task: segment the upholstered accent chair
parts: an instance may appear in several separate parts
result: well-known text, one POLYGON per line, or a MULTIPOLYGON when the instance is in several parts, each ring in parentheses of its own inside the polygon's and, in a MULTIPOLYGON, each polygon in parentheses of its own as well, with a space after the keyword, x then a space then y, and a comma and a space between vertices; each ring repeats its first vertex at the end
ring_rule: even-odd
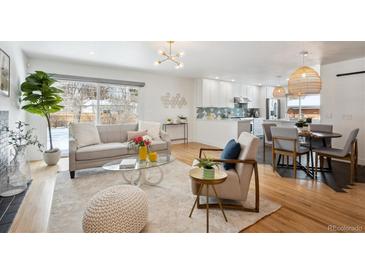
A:
POLYGON ((356 176, 357 172, 358 160, 358 153, 357 136, 359 132, 359 128, 358 128, 351 131, 348 137, 344 147, 341 149, 329 147, 325 147, 313 149, 315 153, 315 177, 317 177, 318 158, 321 157, 333 158, 348 161, 350 164, 350 183, 353 183, 354 174, 356 176))
MULTIPOLYGON (((222 163, 231 163, 235 164, 235 168, 227 170, 223 170, 227 173, 228 177, 224 183, 215 186, 218 196, 223 202, 223 208, 237 209, 255 212, 259 212, 259 179, 257 161, 257 154, 259 143, 259 138, 247 132, 242 132, 237 141, 241 146, 241 151, 238 159, 213 159, 214 161, 222 163), (245 208, 243 205, 247 199, 251 179, 254 173, 255 187, 255 208, 245 208)), ((192 189, 193 194, 197 195, 199 188, 199 184, 194 181, 194 179, 191 179, 192 189)), ((223 149, 200 148, 199 158, 201 158, 204 151, 223 151, 223 149)), ((216 197, 215 193, 209 188, 208 197, 216 197)), ((213 204, 209 203, 209 207, 218 207, 218 204, 213 204)), ((202 208, 203 206, 198 200, 198 208, 202 208)), ((194 165, 196 163, 196 159, 193 164, 194 165)))
POLYGON ((278 126, 274 123, 263 123, 262 125, 264 134, 263 137, 263 160, 265 164, 266 156, 266 146, 272 146, 272 140, 271 127, 275 127, 278 126))
POLYGON ((276 172, 276 156, 277 154, 291 157, 293 163, 294 179, 297 175, 297 159, 299 156, 299 162, 302 155, 307 155, 307 161, 306 172, 309 173, 309 155, 310 151, 309 148, 301 146, 299 140, 298 132, 297 128, 281 127, 271 127, 272 139, 273 140, 272 145, 272 159, 273 171, 276 172))

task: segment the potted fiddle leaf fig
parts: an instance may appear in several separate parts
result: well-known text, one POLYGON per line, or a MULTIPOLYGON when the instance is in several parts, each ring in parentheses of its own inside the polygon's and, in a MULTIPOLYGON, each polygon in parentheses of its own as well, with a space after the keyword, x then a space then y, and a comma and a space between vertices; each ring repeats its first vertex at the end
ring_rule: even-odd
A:
POLYGON ((202 158, 198 159, 198 163, 194 165, 196 166, 203 169, 203 178, 208 179, 213 179, 215 176, 215 171, 214 166, 218 166, 219 164, 218 162, 214 162, 213 160, 209 158, 204 154, 204 158, 202 158))
POLYGON ((43 156, 45 162, 49 165, 55 165, 58 163, 61 153, 60 148, 54 148, 52 139, 50 118, 51 114, 59 111, 63 109, 62 105, 59 104, 64 100, 60 95, 64 92, 52 85, 57 81, 50 75, 42 71, 36 71, 29 75, 21 85, 22 95, 22 99, 25 104, 21 107, 26 111, 43 117, 47 120, 50 147, 44 151, 43 156))

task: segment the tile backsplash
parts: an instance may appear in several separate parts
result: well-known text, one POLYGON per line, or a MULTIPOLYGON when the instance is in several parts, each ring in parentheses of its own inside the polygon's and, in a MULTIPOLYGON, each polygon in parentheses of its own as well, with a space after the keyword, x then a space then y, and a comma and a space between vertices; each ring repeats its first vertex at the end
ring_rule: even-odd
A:
POLYGON ((242 107, 236 107, 232 108, 226 107, 197 107, 196 112, 196 118, 199 119, 226 119, 233 116, 240 117, 247 117, 248 115, 248 110, 247 105, 243 105, 242 107))
POLYGON ((8 111, 0 111, 0 187, 7 183, 8 177, 7 170, 9 154, 8 135, 4 127, 8 126, 9 115, 8 111))

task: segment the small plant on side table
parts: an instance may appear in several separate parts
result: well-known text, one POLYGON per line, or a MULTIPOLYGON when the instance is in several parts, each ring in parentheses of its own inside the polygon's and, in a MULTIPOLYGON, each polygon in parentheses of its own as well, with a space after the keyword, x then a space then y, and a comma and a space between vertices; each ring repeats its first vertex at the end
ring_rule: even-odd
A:
POLYGON ((213 179, 215 176, 215 171, 214 167, 219 165, 219 163, 218 162, 214 162, 211 158, 206 157, 205 153, 203 158, 198 159, 198 163, 193 166, 196 166, 203 169, 203 178, 208 179, 213 179))

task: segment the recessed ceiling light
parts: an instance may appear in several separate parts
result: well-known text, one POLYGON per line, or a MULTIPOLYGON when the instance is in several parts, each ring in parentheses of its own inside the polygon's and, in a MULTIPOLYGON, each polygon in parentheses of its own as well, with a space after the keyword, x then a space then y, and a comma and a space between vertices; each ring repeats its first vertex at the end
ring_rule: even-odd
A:
POLYGON ((95 52, 94 51, 90 51, 89 54, 91 55, 95 55, 95 52))
POLYGON ((219 79, 219 77, 215 77, 215 79, 219 79))
POLYGON ((233 82, 235 82, 235 79, 230 80, 233 82))
POLYGON ((262 83, 259 83, 258 86, 262 86, 262 83))

